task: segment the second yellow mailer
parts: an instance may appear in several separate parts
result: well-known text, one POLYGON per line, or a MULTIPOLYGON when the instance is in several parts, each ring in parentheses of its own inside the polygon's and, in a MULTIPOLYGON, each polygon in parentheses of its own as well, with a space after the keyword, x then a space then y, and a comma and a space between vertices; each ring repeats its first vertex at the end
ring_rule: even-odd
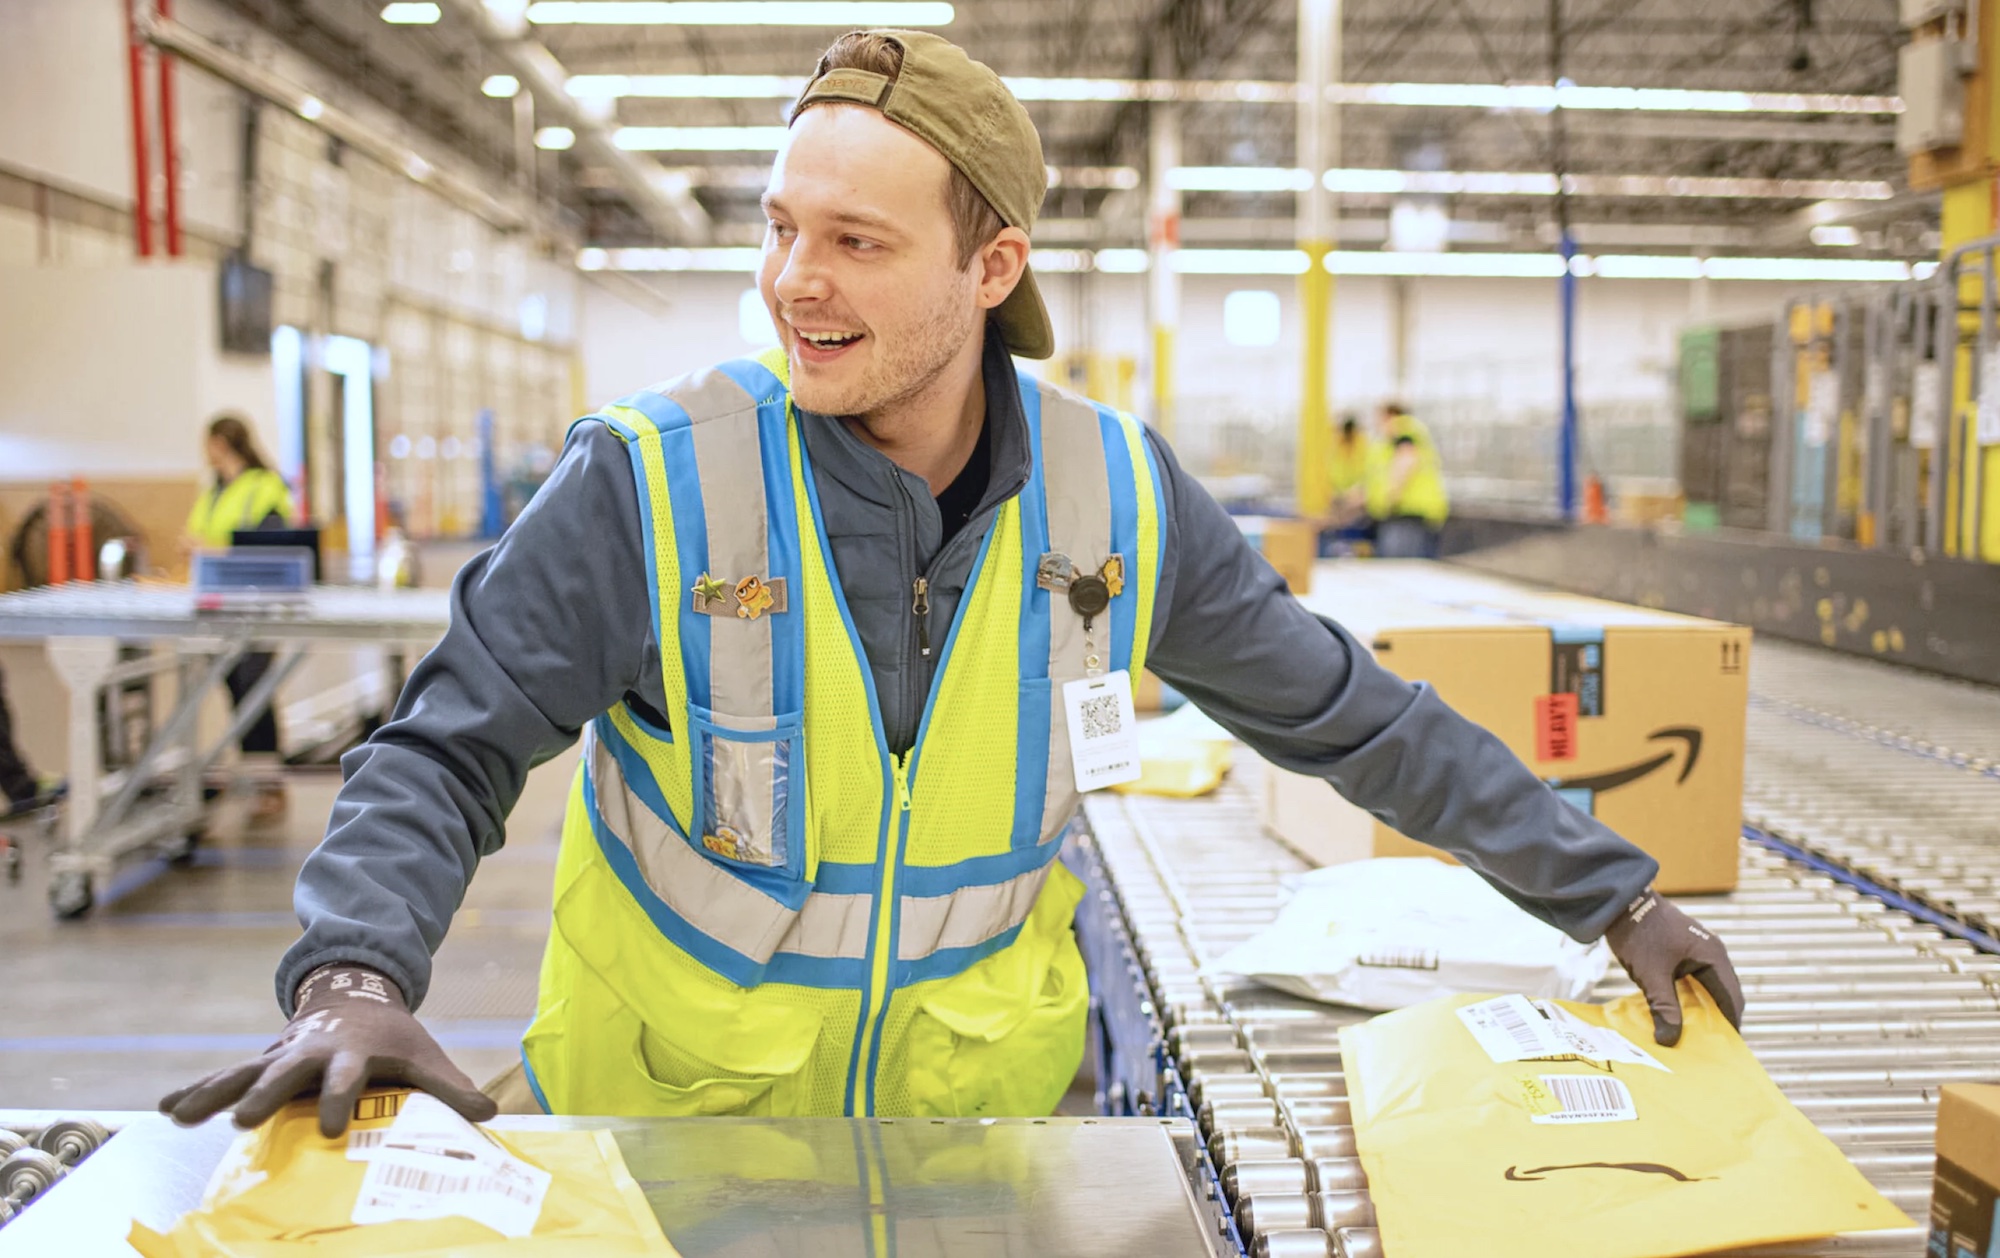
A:
POLYGON ((1690 979, 1679 985, 1687 1025, 1677 1048, 1656 1046, 1648 1007, 1638 995, 1605 1006, 1454 995, 1343 1030, 1342 1049, 1356 1136, 1386 1255, 1396 1258, 1656 1258, 1911 1225, 1777 1089, 1706 992, 1690 979))

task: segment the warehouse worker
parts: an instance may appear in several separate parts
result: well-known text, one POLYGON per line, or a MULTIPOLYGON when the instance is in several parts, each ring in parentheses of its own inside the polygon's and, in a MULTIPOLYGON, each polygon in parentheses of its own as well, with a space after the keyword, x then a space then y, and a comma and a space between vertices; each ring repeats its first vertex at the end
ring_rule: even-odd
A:
POLYGON ((1377 439, 1371 446, 1366 494, 1369 513, 1376 523, 1376 553, 1383 558, 1435 557, 1441 531, 1448 514, 1448 498, 1436 449, 1428 428, 1397 402, 1385 402, 1378 410, 1377 439))
POLYGON ((1350 544, 1372 540, 1373 524, 1368 515, 1366 495, 1370 443, 1353 415, 1344 416, 1333 438, 1328 463, 1330 496, 1327 510, 1319 525, 1322 533, 1320 554, 1343 553, 1338 547, 1343 543, 1350 544), (1337 549, 1329 551, 1326 545, 1329 539, 1337 549))
MULTIPOLYGON (((235 531, 284 526, 295 508, 284 478, 268 467, 257 449, 246 420, 226 411, 210 421, 204 452, 215 479, 197 499, 189 514, 181 544, 183 552, 230 547, 235 531)), ((234 704, 239 705, 269 670, 274 657, 265 651, 245 654, 225 678, 234 704)), ((275 713, 268 707, 239 739, 243 754, 274 757, 279 749, 279 733, 275 713)), ((259 785, 252 809, 253 820, 270 820, 284 813, 286 800, 282 781, 267 781, 259 785)))
POLYGON ((1149 666, 1272 761, 1325 779, 1403 832, 1456 853, 1520 906, 1583 940, 1608 937, 1653 1004, 1662 1040, 1679 1034, 1676 975, 1697 974, 1737 1018, 1741 997, 1721 945, 1650 889, 1655 861, 1555 795, 1494 737, 1376 665, 1347 631, 1306 611, 1160 439, 1124 416, 1018 374, 1009 356, 1050 357, 1053 329, 1026 263, 1047 172, 1032 121, 994 74, 933 34, 874 31, 837 40, 806 87, 772 172, 759 284, 782 347, 636 393, 576 426, 552 479, 494 549, 472 560, 454 585, 452 626, 411 678, 391 722, 349 756, 326 838, 302 868, 295 901, 305 932, 279 965, 277 995, 293 1022, 265 1054, 166 1097, 162 1108, 186 1122, 229 1108, 247 1125, 317 1086, 322 1129, 337 1133, 364 1083, 399 1081, 427 1089, 474 1119, 515 1106, 558 1113, 1047 1115, 1066 1090, 1082 1056, 1088 995, 1071 921, 1083 888, 1056 859, 1080 795, 1128 763, 1115 689, 1149 666), (581 735, 584 746, 555 871, 554 920, 521 1064, 481 1093, 411 1015, 428 987, 432 959, 481 859, 497 850, 527 772, 581 735))

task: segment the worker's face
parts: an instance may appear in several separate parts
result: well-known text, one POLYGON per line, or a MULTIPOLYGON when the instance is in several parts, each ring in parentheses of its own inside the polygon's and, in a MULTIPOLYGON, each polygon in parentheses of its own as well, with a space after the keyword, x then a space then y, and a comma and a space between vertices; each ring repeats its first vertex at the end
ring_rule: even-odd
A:
POLYGON ((208 466, 215 472, 226 475, 234 466, 236 461, 234 451, 226 441, 217 436, 210 436, 206 438, 205 451, 208 466))
POLYGON ((800 406, 826 415, 865 416, 921 396, 982 333, 986 311, 999 304, 1017 283, 1026 259, 1026 236, 1007 228, 1005 248, 990 246, 961 268, 945 196, 950 167, 940 153, 872 108, 823 104, 807 110, 793 125, 776 159, 765 200, 768 222, 758 283, 790 361, 791 387, 800 406))

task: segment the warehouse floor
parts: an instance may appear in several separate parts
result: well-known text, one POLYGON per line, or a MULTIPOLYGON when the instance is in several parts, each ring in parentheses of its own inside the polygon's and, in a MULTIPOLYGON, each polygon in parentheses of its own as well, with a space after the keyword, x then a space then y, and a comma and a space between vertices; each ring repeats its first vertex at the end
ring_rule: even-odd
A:
MULTIPOLYGON (((32 823, 7 827, 26 853, 21 880, 0 886, 0 957, 31 958, 30 964, 10 964, 0 993, 0 1108, 149 1109, 172 1088, 263 1049, 282 1025, 271 980, 277 961, 298 933, 290 898, 298 866, 321 837, 339 778, 327 773, 292 777, 289 814, 275 825, 245 826, 248 800, 225 799, 191 869, 172 869, 157 861, 134 866, 100 892, 98 906, 82 921, 56 921, 45 902, 47 842, 32 823)), ((548 925, 550 886, 564 796, 577 761, 572 751, 531 773, 504 850, 483 864, 441 952, 423 1018, 463 1068, 481 1083, 516 1059, 519 1032, 533 1012, 537 969, 548 925)))

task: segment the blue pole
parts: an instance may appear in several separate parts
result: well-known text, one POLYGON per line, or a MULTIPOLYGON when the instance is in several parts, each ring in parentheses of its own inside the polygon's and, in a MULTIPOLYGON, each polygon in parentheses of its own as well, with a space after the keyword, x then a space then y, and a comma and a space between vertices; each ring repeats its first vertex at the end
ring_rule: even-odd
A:
POLYGON ((1574 328, 1576 297, 1576 278, 1571 268, 1575 252, 1574 241, 1565 230, 1559 243, 1563 269, 1560 279, 1561 323, 1561 417, 1559 435, 1559 499, 1563 518, 1573 521, 1576 517, 1577 496, 1576 477, 1577 415, 1574 391, 1574 328))
POLYGON ((503 501, 498 479, 495 446, 495 417, 492 409, 487 408, 480 411, 477 418, 477 429, 481 442, 481 517, 480 536, 485 539, 497 539, 505 528, 503 501))

